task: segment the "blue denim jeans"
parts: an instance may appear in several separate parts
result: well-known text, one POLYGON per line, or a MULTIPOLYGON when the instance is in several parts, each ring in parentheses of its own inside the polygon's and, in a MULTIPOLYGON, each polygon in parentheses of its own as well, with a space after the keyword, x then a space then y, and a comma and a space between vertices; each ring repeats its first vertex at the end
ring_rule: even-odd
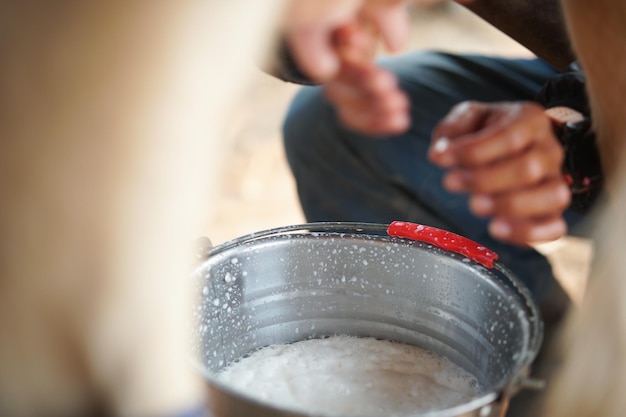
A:
MULTIPOLYGON (((338 122, 334 109, 325 99, 319 87, 304 87, 295 98, 285 120, 283 130, 287 158, 295 178, 302 207, 308 221, 354 221, 387 223, 398 219, 430 225, 457 233, 480 243, 498 253, 503 264, 509 267, 527 286, 538 302, 543 300, 556 284, 548 260, 533 249, 509 245, 493 239, 487 232, 487 220, 473 215, 469 210, 467 195, 449 193, 442 188, 443 171, 429 162, 426 155, 432 129, 454 104, 464 100, 476 100, 486 102, 518 100, 532 100, 548 78, 556 74, 556 70, 538 59, 509 59, 425 52, 386 59, 380 63, 397 74, 401 88, 410 96, 412 125, 407 133, 398 136, 372 138, 345 128, 338 122)), ((579 219, 576 214, 568 212, 565 217, 571 225, 579 219)))

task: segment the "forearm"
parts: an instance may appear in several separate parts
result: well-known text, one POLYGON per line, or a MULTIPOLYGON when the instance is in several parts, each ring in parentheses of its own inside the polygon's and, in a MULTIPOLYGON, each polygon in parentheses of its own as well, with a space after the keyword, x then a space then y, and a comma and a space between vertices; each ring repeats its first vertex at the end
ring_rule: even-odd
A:
POLYGON ((624 124, 624 91, 626 91, 626 47, 624 43, 626 32, 626 4, 610 0, 598 0, 591 2, 580 0, 564 0, 564 7, 572 40, 587 78, 587 87, 594 123, 598 138, 598 144, 604 172, 607 179, 607 189, 610 194, 615 192, 621 177, 618 173, 621 168, 626 141, 626 124, 624 124))
POLYGON ((538 56, 557 68, 562 70, 575 59, 568 37, 560 5, 558 0, 476 0, 464 5, 479 16, 526 47, 538 56))

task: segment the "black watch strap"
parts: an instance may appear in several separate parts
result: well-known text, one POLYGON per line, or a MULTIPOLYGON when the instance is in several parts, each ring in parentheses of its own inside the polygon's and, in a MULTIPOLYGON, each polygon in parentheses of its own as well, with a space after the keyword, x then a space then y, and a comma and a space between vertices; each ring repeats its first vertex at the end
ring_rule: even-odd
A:
POLYGON ((570 187, 572 194, 572 202, 571 206, 575 211, 583 213, 588 212, 602 193, 603 178, 600 160, 592 127, 591 115, 585 88, 585 74, 577 64, 573 63, 567 70, 549 79, 535 99, 546 108, 546 113, 552 120, 555 134, 562 145, 565 153, 565 157, 562 169, 564 176, 570 187))
POLYGON ((550 108, 545 111, 552 120, 555 134, 563 147, 565 156, 562 168, 565 179, 569 186, 572 193, 572 208, 576 211, 582 213, 588 212, 601 194, 603 183, 603 178, 600 160, 596 145, 595 136, 592 126, 591 119, 572 109, 564 109, 550 108))

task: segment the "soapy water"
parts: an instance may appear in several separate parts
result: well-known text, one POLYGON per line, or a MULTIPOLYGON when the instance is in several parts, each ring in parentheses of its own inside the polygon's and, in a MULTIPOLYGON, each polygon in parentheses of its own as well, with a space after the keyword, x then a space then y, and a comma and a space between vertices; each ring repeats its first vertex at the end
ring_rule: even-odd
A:
POLYGON ((218 375, 219 381, 243 394, 283 409, 321 415, 348 417, 389 416, 402 417, 428 411, 441 410, 466 403, 481 393, 479 383, 475 377, 443 356, 417 346, 382 340, 341 335, 322 339, 314 339, 288 344, 272 345, 261 349, 223 369, 218 375))

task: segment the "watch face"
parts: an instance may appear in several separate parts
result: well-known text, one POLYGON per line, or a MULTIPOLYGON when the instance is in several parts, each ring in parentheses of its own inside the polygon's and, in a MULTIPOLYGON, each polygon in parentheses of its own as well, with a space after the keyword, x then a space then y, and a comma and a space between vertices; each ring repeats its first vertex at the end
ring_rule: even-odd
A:
POLYGON ((563 165, 563 172, 572 193, 572 208, 576 211, 583 213, 587 212, 592 206, 601 193, 603 180, 602 170, 599 156, 595 142, 595 135, 591 128, 591 122, 587 119, 582 122, 576 123, 566 123, 561 125, 559 139, 565 150, 565 159, 563 165))
POLYGON ((584 115, 576 110, 565 106, 558 106, 556 107, 552 107, 545 110, 545 114, 549 117, 555 122, 560 124, 571 123, 579 123, 585 120, 584 115))

